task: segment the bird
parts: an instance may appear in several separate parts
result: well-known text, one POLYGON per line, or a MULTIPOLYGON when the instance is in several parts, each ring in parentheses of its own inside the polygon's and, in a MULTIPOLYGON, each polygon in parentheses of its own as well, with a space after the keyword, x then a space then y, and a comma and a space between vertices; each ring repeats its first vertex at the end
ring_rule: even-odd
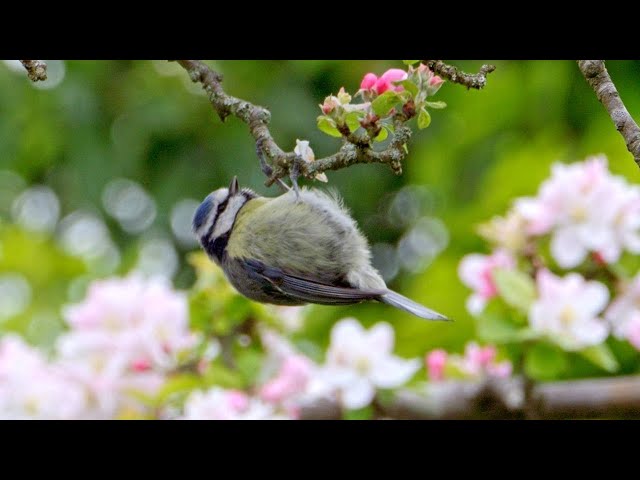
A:
POLYGON ((450 320, 446 317, 388 288, 381 276, 371 263, 371 253, 367 241, 337 193, 304 187, 273 197, 260 196, 248 188, 240 188, 235 176, 228 187, 219 188, 208 195, 195 211, 192 222, 193 233, 210 259, 222 269, 227 279, 239 293, 254 301, 278 305, 302 305, 306 304, 347 305, 370 301, 382 302, 427 320, 450 320))

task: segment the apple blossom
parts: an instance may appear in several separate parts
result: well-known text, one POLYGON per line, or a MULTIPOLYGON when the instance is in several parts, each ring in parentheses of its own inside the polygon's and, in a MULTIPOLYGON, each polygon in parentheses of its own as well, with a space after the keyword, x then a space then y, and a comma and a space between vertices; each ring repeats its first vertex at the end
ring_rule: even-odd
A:
POLYGON ((331 332, 331 340, 326 356, 326 362, 317 373, 318 378, 335 391, 340 402, 345 407, 351 409, 361 408, 369 404, 373 399, 377 388, 396 388, 407 382, 421 366, 418 359, 406 360, 392 354, 394 339, 394 330, 388 323, 380 322, 367 331, 354 318, 346 318, 336 323, 331 332))
POLYGON ((179 419, 186 420, 256 420, 279 419, 288 419, 285 415, 276 413, 273 407, 263 402, 259 399, 250 397, 243 392, 232 390, 225 390, 219 387, 214 387, 206 391, 197 390, 191 393, 185 402, 184 413, 179 419))
POLYGON ((501 249, 507 250, 513 253, 521 252, 525 247, 527 239, 527 234, 525 230, 525 220, 516 210, 511 210, 505 217, 495 216, 490 220, 479 227, 478 232, 485 238, 501 249))
POLYGON ((498 292, 493 276, 494 269, 513 269, 515 266, 515 261, 511 254, 505 250, 497 250, 490 255, 474 254, 468 254, 461 260, 458 270, 459 276, 464 284, 473 290, 474 292, 467 300, 466 306, 468 311, 473 314, 478 314, 483 310, 488 300, 496 296, 498 292))
POLYGON ((609 330, 608 326, 598 315, 606 307, 609 297, 608 289, 602 283, 595 281, 587 281, 580 275, 576 273, 571 273, 561 278, 544 269, 539 271, 536 279, 539 297, 531 306, 529 312, 529 320, 531 328, 536 331, 549 335, 551 339, 567 350, 578 350, 602 343, 608 335, 609 330))
POLYGON ((636 311, 630 319, 628 323, 626 331, 627 339, 637 350, 640 350, 640 311, 636 311))
POLYGON ((175 363, 175 354, 194 345, 196 339, 189 331, 188 308, 185 295, 172 289, 165 280, 159 278, 147 280, 137 276, 131 276, 127 278, 102 280, 93 282, 84 301, 66 308, 63 313, 71 328, 70 334, 89 335, 105 349, 116 349, 125 354, 131 364, 145 362, 157 368, 171 368, 175 363))
POLYGON ((92 283, 84 300, 64 309, 63 313, 71 329, 59 337, 56 344, 57 363, 72 380, 85 387, 93 418, 112 418, 124 410, 144 411, 133 393, 153 395, 164 382, 164 374, 177 365, 177 355, 195 344, 196 338, 189 330, 188 306, 185 295, 172 289, 166 280, 132 276, 121 279, 113 278, 92 283))
POLYGON ((0 419, 76 419, 85 418, 87 401, 83 388, 74 382, 60 369, 49 363, 42 353, 26 344, 19 336, 11 334, 0 339, 0 419))
POLYGON ((626 339, 640 350, 640 273, 633 279, 624 286, 622 291, 611 303, 605 313, 605 317, 612 327, 612 331, 615 337, 621 339, 626 339))
POLYGON ((278 404, 294 398, 299 394, 304 393, 308 382, 313 374, 314 366, 310 360, 303 355, 298 354, 289 356, 285 358, 276 377, 267 382, 260 390, 260 397, 266 402, 278 404))
POLYGON ((562 268, 571 268, 577 266, 584 260, 588 251, 597 252, 604 261, 609 263, 617 261, 625 248, 634 253, 640 253, 640 188, 630 185, 620 177, 610 175, 607 170, 607 159, 603 156, 590 158, 583 162, 568 165, 557 163, 553 165, 551 178, 543 182, 536 197, 525 197, 516 201, 515 209, 526 221, 526 231, 533 236, 551 233, 551 254, 562 268))

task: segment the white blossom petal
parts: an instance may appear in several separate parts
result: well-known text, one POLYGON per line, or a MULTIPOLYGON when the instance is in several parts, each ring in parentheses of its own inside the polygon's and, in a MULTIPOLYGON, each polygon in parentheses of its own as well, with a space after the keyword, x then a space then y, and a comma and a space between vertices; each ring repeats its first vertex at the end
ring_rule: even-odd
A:
POLYGON ((484 309, 487 302, 484 297, 478 294, 472 294, 467 298, 466 305, 467 310, 473 315, 477 315, 481 313, 484 309))
POLYGON ((372 352, 380 354, 388 354, 392 351, 394 343, 394 331, 390 324, 383 322, 379 322, 370 329, 368 333, 368 342, 372 352))
POLYGON ((600 282, 591 281, 584 284, 580 302, 576 302, 576 306, 580 308, 581 311, 590 316, 594 316, 600 313, 607 305, 609 298, 609 290, 600 282))
POLYGON ((587 252, 584 246, 578 240, 575 229, 568 227, 555 230, 551 242, 551 253, 553 257, 560 266, 564 268, 572 268, 580 264, 584 259, 587 252))
POLYGON ((375 390, 371 383, 364 377, 359 377, 347 387, 342 390, 341 397, 342 402, 347 409, 357 409, 362 408, 371 403, 375 395, 375 390))
POLYGON ((396 388, 404 384, 411 379, 416 372, 421 368, 421 362, 417 359, 407 360, 397 357, 389 357, 378 363, 372 371, 370 377, 373 384, 380 388, 396 388))

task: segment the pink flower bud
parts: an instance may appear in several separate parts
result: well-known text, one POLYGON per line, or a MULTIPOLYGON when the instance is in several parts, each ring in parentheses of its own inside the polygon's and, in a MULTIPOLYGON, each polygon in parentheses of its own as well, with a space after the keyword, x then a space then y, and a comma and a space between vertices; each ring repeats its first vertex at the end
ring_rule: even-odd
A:
POLYGON ((434 87, 440 87, 444 82, 444 81, 441 77, 437 76, 433 76, 429 81, 429 86, 434 87))
POLYGON ((133 361, 131 365, 131 369, 137 372, 143 372, 148 370, 151 368, 151 364, 149 360, 144 358, 140 358, 138 359, 133 361))
POLYGON ((324 103, 320 105, 322 112, 326 115, 332 112, 336 107, 340 105, 340 103, 339 99, 335 96, 332 95, 325 98, 324 103))
POLYGON ((373 88, 378 78, 375 74, 371 73, 367 73, 363 78, 361 82, 360 88, 364 90, 368 90, 373 88))
POLYGON ((408 76, 407 72, 403 70, 399 69, 389 69, 378 79, 376 83, 374 88, 378 94, 381 94, 388 90, 392 88, 396 91, 402 91, 404 88, 401 86, 394 86, 392 82, 395 82, 405 80, 408 76))
POLYGON ((431 71, 428 66, 422 63, 419 63, 421 64, 417 67, 417 71, 420 73, 424 73, 427 72, 427 74, 431 71))
POLYGON ((448 355, 447 352, 441 349, 437 349, 430 352, 426 357, 425 362, 427 367, 429 379, 433 381, 439 381, 444 379, 444 370, 447 360, 448 355))

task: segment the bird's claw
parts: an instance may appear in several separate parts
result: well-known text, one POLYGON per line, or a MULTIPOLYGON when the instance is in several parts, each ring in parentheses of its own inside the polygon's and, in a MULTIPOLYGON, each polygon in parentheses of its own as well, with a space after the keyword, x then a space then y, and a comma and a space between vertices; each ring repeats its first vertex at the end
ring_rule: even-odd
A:
POLYGON ((301 156, 296 156, 293 161, 289 176, 294 190, 296 194, 296 198, 299 202, 300 198, 300 189, 297 181, 300 175, 301 165, 304 161, 301 156))
MULTIPOLYGON (((264 152, 263 145, 263 139, 261 139, 256 142, 256 153, 259 159, 260 164, 262 172, 270 179, 273 177, 273 168, 267 163, 264 152)), ((282 189, 285 192, 289 191, 290 189, 280 178, 276 178, 275 181, 282 189)))

